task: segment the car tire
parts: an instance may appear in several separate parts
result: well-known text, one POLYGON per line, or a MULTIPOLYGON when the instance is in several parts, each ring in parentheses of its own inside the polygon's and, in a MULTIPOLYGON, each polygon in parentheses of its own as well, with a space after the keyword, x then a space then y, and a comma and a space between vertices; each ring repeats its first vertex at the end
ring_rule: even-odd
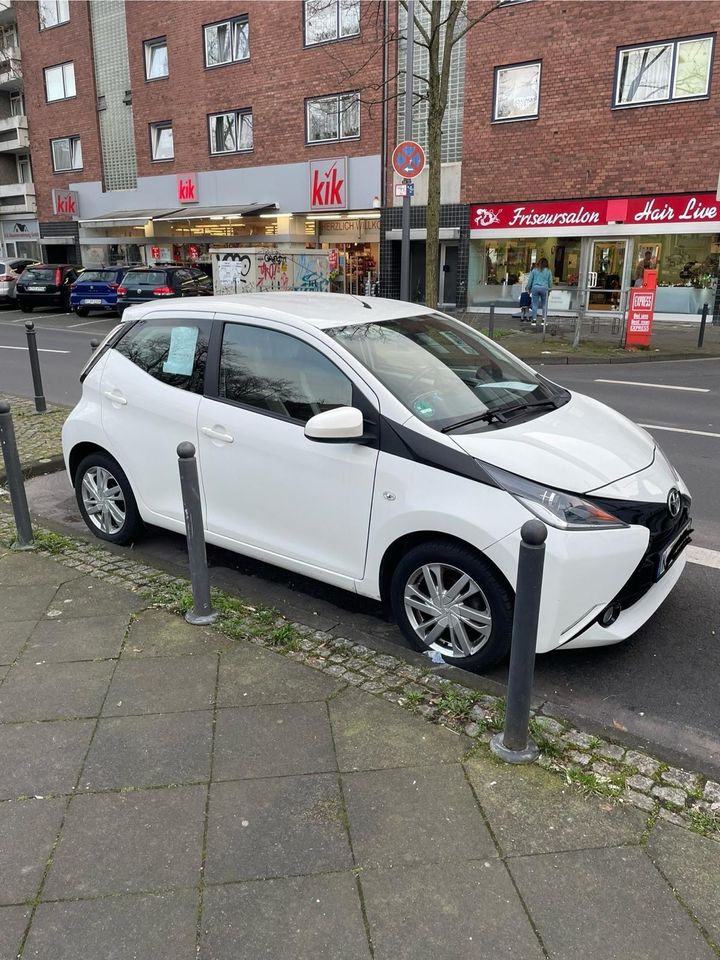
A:
POLYGON ((509 654, 512 631, 514 593, 491 563, 475 550, 458 543, 439 540, 423 543, 411 549, 402 558, 393 573, 390 590, 391 605, 396 622, 413 647, 422 652, 439 653, 445 662, 473 671, 489 669, 509 654), (443 601, 443 594, 451 596, 449 601, 443 601), (453 588, 459 593, 456 599, 453 594, 453 588))
POLYGON ((101 451, 96 451, 85 457, 78 466, 75 476, 75 489, 78 506, 84 521, 92 533, 99 538, 115 544, 130 544, 142 534, 144 527, 131 486, 123 470, 114 458, 101 451), (100 511, 91 513, 90 508, 95 497, 91 489, 94 481, 95 488, 102 494, 106 490, 108 500, 115 504, 118 512, 100 511))
POLYGON ((33 306, 25 304, 20 303, 19 307, 22 313, 29 313, 33 312, 34 308, 33 306))
POLYGON ((74 309, 78 316, 83 317, 87 317, 89 314, 89 308, 81 306, 79 306, 74 309))

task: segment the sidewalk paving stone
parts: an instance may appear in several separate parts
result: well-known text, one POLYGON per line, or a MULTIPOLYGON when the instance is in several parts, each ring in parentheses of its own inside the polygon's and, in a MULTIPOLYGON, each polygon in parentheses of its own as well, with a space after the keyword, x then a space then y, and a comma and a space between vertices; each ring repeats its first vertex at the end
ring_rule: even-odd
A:
POLYGON ((141 612, 130 626, 127 642, 123 650, 123 657, 132 658, 177 656, 204 654, 211 654, 233 649, 237 644, 219 632, 209 627, 201 627, 189 624, 174 614, 161 610, 148 609, 141 612))
POLYGON ((343 684, 334 679, 289 660, 281 655, 243 641, 231 652, 222 657, 218 693, 218 706, 222 707, 269 703, 283 703, 326 699, 341 688, 343 684))
POLYGON ((3 598, 2 617, 5 622, 16 621, 36 620, 45 615, 49 605, 54 599, 58 591, 58 585, 54 583, 46 583, 29 586, 13 585, 11 590, 3 589, 3 598))
POLYGON ((161 715, 124 717, 101 719, 83 770, 81 789, 95 791, 134 786, 144 787, 209 781, 212 740, 213 713, 208 711, 161 715))
MULTIPOLYGON (((204 898, 200 960, 319 960, 371 960, 355 880, 349 873, 242 883, 207 889, 204 898)), ((418 953, 413 960, 424 960, 418 953)))
POLYGON ((45 870, 46 865, 60 828, 67 801, 59 799, 33 799, 15 802, 0 802, 0 900, 0 904, 16 904, 33 898, 36 894, 45 870))
POLYGON ((207 845, 206 882, 213 883, 337 871, 351 868, 353 864, 344 818, 339 784, 335 774, 314 775, 219 783, 211 787, 207 845))
POLYGON ((58 568, 57 561, 36 552, 9 551, 0 556, 0 582, 4 587, 11 586, 33 586, 41 584, 52 584, 56 586, 79 578, 81 573, 68 567, 58 568))
POLYGON ((662 960, 681 957, 685 960, 713 960, 715 955, 641 848, 634 847, 582 850, 509 860, 509 867, 552 960, 609 960, 662 960))
POLYGON ((60 586, 53 600, 53 607, 62 611, 61 615, 69 618, 92 617, 103 615, 129 615, 146 605, 141 597, 117 585, 104 582, 88 575, 60 586))
POLYGON ((78 631, 76 623, 69 619, 42 620, 38 622, 21 657, 21 661, 73 661, 116 658, 119 654, 129 622, 129 615, 88 617, 84 621, 82 632, 78 631))
POLYGON ((202 846, 204 813, 207 791, 206 787, 192 786, 114 794, 97 794, 74 797, 70 803, 60 839, 43 893, 44 900, 95 896, 104 894, 154 891, 173 886, 191 886, 198 883, 202 846))
POLYGON ((647 848, 650 857, 671 884, 673 888, 711 935, 716 943, 720 944, 720 843, 668 824, 658 822, 651 832, 647 848))
POLYGON ((74 789, 95 725, 95 720, 72 720, 42 723, 0 724, 0 800, 11 799, 27 796, 54 794, 69 794, 74 789))
POLYGON ((115 665, 113 661, 36 664, 23 663, 12 666, 0 689, 0 721, 47 720, 96 716, 100 711, 115 665))
POLYGON ((498 861, 483 861, 421 865, 377 871, 363 871, 361 881, 376 960, 482 960, 542 960, 543 954, 504 865, 498 861))
POLYGON ((466 763, 469 779, 490 822, 497 840, 506 855, 514 856, 639 842, 647 822, 647 815, 637 809, 613 803, 611 799, 586 798, 559 778, 536 766, 511 767, 492 760, 472 760, 466 763))
MULTIPOLYGON (((13 663, 32 633, 37 620, 22 620, 6 622, 4 608, 2 615, 3 619, 0 623, 0 664, 7 665, 13 663)), ((3 596, 3 604, 6 597, 3 596)))
POLYGON ((257 705, 249 707, 223 709, 218 711, 213 774, 213 779, 220 780, 283 776, 337 771, 337 767, 326 703, 306 703, 257 705))
POLYGON ((443 728, 432 728, 421 718, 412 716, 385 701, 370 696, 354 689, 347 689, 329 702, 330 716, 339 766, 342 771, 379 769, 386 767, 428 765, 443 762, 456 763, 472 744, 472 740, 443 728))
POLYGON ((170 658, 144 658, 121 660, 117 666, 103 711, 103 716, 124 716, 133 714, 166 713, 206 709, 212 705, 214 699, 217 673, 217 659, 215 655, 201 655, 170 658))
POLYGON ((24 932, 31 913, 30 909, 23 906, 15 907, 0 907, 0 960, 16 960, 24 932))
POLYGON ((361 867, 398 866, 419 861, 430 862, 496 857, 496 850, 460 765, 441 764, 436 766, 408 767, 344 774, 343 783, 354 854, 361 867))
POLYGON ((114 897, 72 902, 43 903, 39 905, 25 949, 24 956, 33 960, 144 960, 195 960, 198 895, 194 889, 159 895, 114 897))

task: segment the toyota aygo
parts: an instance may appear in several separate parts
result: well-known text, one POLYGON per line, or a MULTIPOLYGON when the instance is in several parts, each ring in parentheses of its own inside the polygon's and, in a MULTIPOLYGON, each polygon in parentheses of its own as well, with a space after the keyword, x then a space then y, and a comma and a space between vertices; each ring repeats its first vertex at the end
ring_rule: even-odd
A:
POLYGON ((196 445, 207 541, 390 604, 402 632, 420 650, 433 650, 462 667, 484 669, 508 654, 522 524, 535 516, 548 526, 537 651, 613 644, 630 636, 659 608, 682 574, 691 530, 690 494, 650 434, 607 406, 557 385, 466 324, 425 307, 396 301, 327 294, 261 294, 149 303, 107 337, 81 375, 83 395, 62 429, 65 460, 84 521, 97 537, 121 544, 133 541, 147 524, 185 532, 176 449, 183 440, 196 445))

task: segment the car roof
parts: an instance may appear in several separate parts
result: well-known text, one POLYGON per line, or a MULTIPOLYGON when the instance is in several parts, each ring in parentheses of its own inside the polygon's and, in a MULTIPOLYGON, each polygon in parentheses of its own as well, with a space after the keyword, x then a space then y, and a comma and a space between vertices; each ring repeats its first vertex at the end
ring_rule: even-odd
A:
MULTIPOLYGON (((204 297, 191 303, 193 311, 201 310, 205 313, 221 313, 241 319, 248 316, 285 322, 299 320, 321 329, 374 322, 379 322, 411 316, 427 315, 434 311, 423 305, 388 299, 340 294, 305 292, 266 292, 262 293, 204 297)), ((147 302, 146 318, 156 312, 167 311, 170 300, 147 302)), ((187 302, 176 304, 186 311, 189 307, 187 302)))
POLYGON ((44 268, 61 269, 63 268, 84 269, 84 268, 77 264, 55 263, 32 263, 28 265, 29 267, 44 268))

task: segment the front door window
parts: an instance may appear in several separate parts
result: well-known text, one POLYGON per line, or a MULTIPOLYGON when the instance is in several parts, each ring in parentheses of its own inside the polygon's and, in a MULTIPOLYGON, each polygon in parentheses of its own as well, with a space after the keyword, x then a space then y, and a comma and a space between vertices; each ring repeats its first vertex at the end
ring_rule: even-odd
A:
POLYGON ((621 308, 623 281, 627 248, 627 240, 593 240, 587 283, 588 289, 588 310, 596 312, 618 313, 621 308))

